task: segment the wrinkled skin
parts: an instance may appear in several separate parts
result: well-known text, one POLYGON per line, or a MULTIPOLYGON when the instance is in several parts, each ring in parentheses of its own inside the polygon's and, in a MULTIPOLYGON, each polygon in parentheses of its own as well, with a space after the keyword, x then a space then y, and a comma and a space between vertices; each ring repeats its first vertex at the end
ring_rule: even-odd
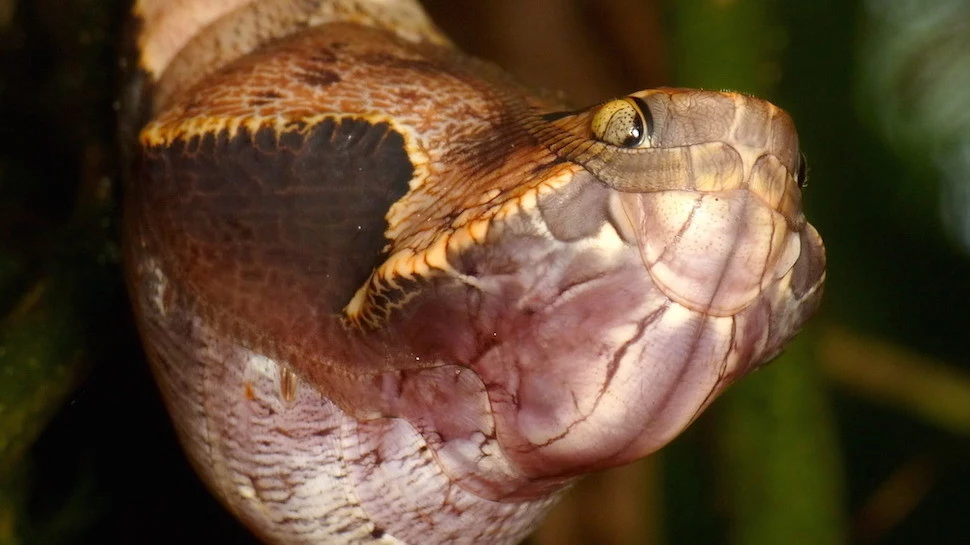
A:
POLYGON ((248 526, 269 543, 515 543, 525 536, 572 478, 643 457, 676 437, 726 386, 777 354, 817 307, 824 278, 824 252, 818 235, 801 213, 798 140, 789 116, 771 104, 743 95, 679 89, 652 90, 577 112, 522 88, 491 66, 460 55, 410 2, 303 1, 198 3, 141 1, 143 86, 136 111, 149 112, 127 196, 125 247, 128 278, 140 330, 163 396, 189 458, 212 491, 248 526), (613 124, 639 137, 614 142, 603 116, 613 124))

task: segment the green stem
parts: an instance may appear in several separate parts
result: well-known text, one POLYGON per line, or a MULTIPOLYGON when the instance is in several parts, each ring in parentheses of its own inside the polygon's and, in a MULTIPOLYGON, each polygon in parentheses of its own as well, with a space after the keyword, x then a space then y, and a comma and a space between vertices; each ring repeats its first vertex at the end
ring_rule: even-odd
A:
POLYGON ((724 492, 731 516, 731 543, 745 545, 791 543, 834 544, 846 542, 840 455, 830 409, 813 356, 814 336, 803 334, 778 361, 739 383, 720 402, 720 444, 724 492))

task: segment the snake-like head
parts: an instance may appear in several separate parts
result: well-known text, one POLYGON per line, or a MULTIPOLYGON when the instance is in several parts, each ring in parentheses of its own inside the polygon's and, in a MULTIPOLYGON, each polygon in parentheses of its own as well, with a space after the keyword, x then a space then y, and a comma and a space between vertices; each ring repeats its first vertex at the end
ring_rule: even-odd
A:
MULTIPOLYGON (((807 224, 802 211, 800 189, 806 186, 806 166, 791 117, 770 103, 740 94, 677 89, 663 89, 637 93, 552 122, 552 129, 540 129, 541 140, 560 157, 581 164, 588 173, 613 190, 610 219, 624 240, 635 241, 653 284, 672 302, 710 317, 731 317, 766 298, 784 298, 784 315, 793 315, 786 336, 794 332, 815 309, 824 277, 824 252, 816 230, 807 224)), ((774 355, 786 339, 776 338, 760 357, 774 355)), ((578 220, 567 212, 555 220, 567 223, 578 220)))
POLYGON ((560 158, 583 165, 562 189, 540 198, 537 207, 549 238, 569 247, 575 258, 547 272, 557 277, 559 294, 550 295, 546 322, 536 329, 536 346, 546 340, 558 357, 528 362, 545 370, 537 373, 522 362, 516 402, 507 406, 509 420, 518 423, 522 449, 535 448, 529 466, 538 471, 571 463, 584 468, 608 466, 644 456, 673 438, 725 387, 775 356, 818 306, 825 274, 824 248, 817 232, 803 217, 800 189, 805 185, 806 166, 791 117, 772 104, 740 94, 677 89, 641 92, 548 122, 537 130, 540 140, 560 158), (556 328, 570 332, 554 342, 543 337, 556 328))
MULTIPOLYGON (((522 477, 493 495, 522 493, 572 475, 629 462, 658 449, 678 434, 728 385, 778 354, 818 305, 825 276, 825 252, 817 231, 805 220, 800 203, 806 168, 791 117, 773 104, 742 94, 661 88, 634 94, 578 112, 545 112, 526 106, 506 106, 517 125, 505 135, 478 136, 473 149, 455 145, 444 155, 452 169, 439 181, 430 175, 393 206, 389 215, 390 256, 345 309, 352 322, 366 328, 396 323, 418 349, 441 355, 464 373, 465 403, 449 403, 454 437, 467 433, 468 414, 484 411, 489 417, 475 419, 482 445, 493 439, 512 467, 501 470, 522 477), (447 229, 428 229, 429 222, 445 224, 447 229)), ((449 451, 447 427, 441 418, 425 427, 445 438, 441 457, 456 473, 481 471, 482 463, 467 464, 469 444, 449 451)), ((407 412, 419 422, 431 408, 409 399, 407 412)))
POLYGON ((740 94, 677 89, 647 90, 576 112, 520 86, 495 68, 454 51, 413 3, 367 1, 237 2, 200 20, 195 10, 152 19, 151 5, 164 12, 172 3, 141 2, 149 31, 141 62, 151 119, 141 132, 125 218, 127 274, 140 330, 181 440, 209 486, 253 528, 277 543, 303 543, 302 532, 328 542, 375 542, 387 535, 412 543, 511 543, 526 533, 556 491, 577 475, 644 457, 676 437, 725 387, 777 354, 818 306, 825 274, 824 246, 800 208, 805 167, 791 118, 772 104, 740 94), (195 23, 200 34, 168 44, 195 23))

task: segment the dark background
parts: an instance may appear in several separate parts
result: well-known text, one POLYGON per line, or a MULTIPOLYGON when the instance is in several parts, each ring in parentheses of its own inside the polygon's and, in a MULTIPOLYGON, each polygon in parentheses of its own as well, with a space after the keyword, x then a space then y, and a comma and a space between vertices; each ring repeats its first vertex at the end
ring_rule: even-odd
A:
MULTIPOLYGON (((653 85, 679 85, 742 90, 766 97, 793 113, 811 169, 806 213, 825 238, 829 257, 828 287, 821 312, 782 358, 735 387, 673 444, 649 460, 589 478, 577 486, 531 541, 535 544, 846 543, 871 544, 965 544, 970 542, 970 132, 970 8, 968 0, 769 1, 765 0, 538 0, 533 2, 432 0, 424 5, 464 50, 495 61, 534 86, 565 91, 580 106, 653 85)), ((118 46, 124 31, 126 2, 99 0, 0 0, 0 544, 255 543, 206 493, 182 459, 135 339, 118 269, 117 224, 120 189, 114 107, 119 87, 118 46)))

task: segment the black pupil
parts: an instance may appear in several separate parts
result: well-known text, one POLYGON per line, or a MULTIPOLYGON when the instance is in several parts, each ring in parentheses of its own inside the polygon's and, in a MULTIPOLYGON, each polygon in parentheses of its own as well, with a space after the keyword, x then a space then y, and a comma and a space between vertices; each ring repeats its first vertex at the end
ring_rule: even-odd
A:
POLYGON ((639 113, 636 124, 637 136, 637 145, 641 144, 644 138, 653 138, 654 134, 654 123, 651 111, 647 103, 642 99, 638 97, 630 97, 637 106, 639 113))
POLYGON ((633 123, 630 128, 626 137, 623 141, 622 145, 626 147, 634 147, 638 145, 642 139, 643 131, 642 121, 640 117, 636 116, 633 123))

